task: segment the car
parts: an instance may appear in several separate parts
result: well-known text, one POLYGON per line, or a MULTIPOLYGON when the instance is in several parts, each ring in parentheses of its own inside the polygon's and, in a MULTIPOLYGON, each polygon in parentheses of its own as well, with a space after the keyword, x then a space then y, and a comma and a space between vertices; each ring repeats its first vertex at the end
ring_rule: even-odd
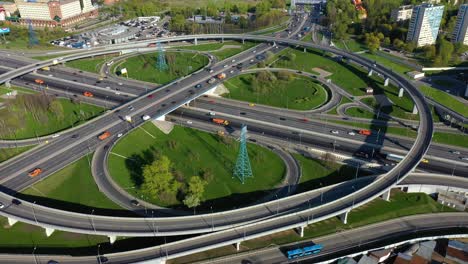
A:
POLYGON ((12 199, 12 204, 16 205, 20 205, 21 203, 21 201, 17 199, 12 199))
POLYGON ((143 115, 142 118, 145 122, 146 121, 150 119, 150 116, 148 115, 143 115))
POLYGON ((253 103, 249 103, 250 108, 251 107, 254 107, 256 105, 253 103))
POLYGON ((223 68, 227 68, 228 66, 229 65, 224 65, 223 68))
POLYGON ((278 118, 283 121, 285 121, 287 119, 283 117, 278 118))
POLYGON ((70 137, 72 138, 78 138, 79 136, 79 134, 75 134, 70 137))
POLYGON ((215 71, 212 69, 208 69, 209 73, 213 73, 215 71))
POLYGON ((339 134, 339 131, 335 130, 334 130, 329 131, 333 134, 339 134))
POLYGON ((202 87, 202 84, 198 84, 194 86, 194 87, 198 89, 202 87))
POLYGON ((0 209, 2 209, 6 206, 4 204, 0 202, 0 209))
POLYGON ((254 62, 254 59, 250 59, 250 62, 254 62))
POLYGON ((256 50, 253 50, 252 53, 256 53, 256 50))
POLYGON ((452 150, 448 151, 453 154, 460 155, 460 152, 458 151, 452 150))
POLYGON ((186 123, 188 124, 192 124, 193 122, 189 120, 187 120, 186 123))
POLYGON ((35 168, 35 169, 29 172, 28 175, 31 177, 35 177, 42 173, 42 169, 40 168, 35 168))
POLYGON ((234 59, 232 59, 231 62, 233 62, 233 63, 237 61, 234 59))
POLYGON ((56 138, 60 136, 60 134, 55 134, 52 136, 52 138, 56 138))
POLYGON ((461 160, 468 161, 468 157, 460 157, 461 160))
POLYGON ((216 114, 213 112, 209 112, 209 115, 214 116, 216 114))
POLYGON ((228 73, 232 73, 230 74, 234 73, 234 70, 232 70, 228 73))
POLYGON ((124 84, 120 82, 117 84, 120 85, 120 86, 124 84))
POLYGON ((131 105, 127 107, 129 108, 128 109, 131 111, 135 110, 133 109, 135 108, 131 105))
POLYGON ((136 206, 140 206, 140 204, 138 200, 132 200, 130 201, 132 205, 136 206))
POLYGON ((91 92, 87 91, 86 91, 82 94, 86 97, 93 97, 94 96, 91 92))
POLYGON ((348 132, 348 136, 349 135, 353 136, 356 135, 356 133, 352 131, 348 132))
POLYGON ((121 93, 118 91, 115 92, 116 95, 120 95, 121 93))
POLYGON ((310 120, 306 118, 300 118, 302 119, 298 119, 303 122, 307 122, 310 120))
POLYGON ((123 136, 123 133, 118 133, 117 136, 117 138, 119 138, 123 136))
POLYGON ((112 88, 108 86, 104 88, 106 88, 106 89, 110 90, 112 88))
POLYGON ((155 95, 151 94, 146 97, 148 98, 153 98, 154 96, 155 95))

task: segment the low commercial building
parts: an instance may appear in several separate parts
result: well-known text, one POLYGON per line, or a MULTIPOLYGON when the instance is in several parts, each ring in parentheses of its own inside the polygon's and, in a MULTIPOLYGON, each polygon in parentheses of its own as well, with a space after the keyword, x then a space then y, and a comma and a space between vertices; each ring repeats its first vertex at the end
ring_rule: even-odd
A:
POLYGON ((413 79, 417 79, 421 78, 425 76, 424 72, 414 71, 410 71, 412 72, 408 72, 407 75, 413 79))
POLYGON ((406 5, 402 6, 398 7, 400 8, 394 9, 392 10, 391 15, 391 20, 395 22, 405 21, 411 19, 412 12, 413 10, 413 6, 411 5, 406 5))
POLYGON ((138 28, 129 27, 121 25, 120 25, 113 27, 104 29, 98 32, 98 35, 99 43, 104 44, 112 44, 123 43, 133 39, 135 39, 137 32, 139 31, 138 28))
POLYGON ((90 17, 97 16, 98 13, 97 8, 92 5, 91 0, 37 0, 32 2, 21 0, 16 0, 16 4, 21 16, 20 23, 25 24, 31 23, 35 26, 42 27, 54 27, 59 26, 64 27, 71 26, 90 17))

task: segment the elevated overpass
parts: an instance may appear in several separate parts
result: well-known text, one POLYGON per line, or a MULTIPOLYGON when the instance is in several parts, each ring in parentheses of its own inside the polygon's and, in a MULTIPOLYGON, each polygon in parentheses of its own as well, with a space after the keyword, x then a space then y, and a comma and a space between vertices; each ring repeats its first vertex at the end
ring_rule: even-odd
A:
MULTIPOLYGON (((284 205, 279 208, 276 201, 258 205, 263 211, 256 210, 256 214, 246 214, 246 208, 219 213, 182 217, 161 218, 156 216, 149 218, 128 218, 80 214, 63 211, 32 204, 24 201, 20 206, 7 206, 0 214, 9 218, 10 224, 17 220, 46 228, 49 234, 55 229, 79 233, 107 235, 112 237, 119 236, 158 236, 203 233, 229 229, 251 223, 261 229, 265 227, 262 220, 267 219, 276 226, 290 227, 300 225, 304 226, 304 217, 309 218, 312 214, 314 219, 307 219, 307 224, 341 214, 346 223, 348 211, 382 195, 388 197, 389 189, 405 178, 407 174, 415 168, 426 152, 430 144, 433 130, 431 115, 422 95, 412 84, 403 77, 365 58, 336 49, 300 41, 263 36, 221 34, 223 35, 204 35, 182 36, 159 39, 157 40, 163 42, 204 39, 224 39, 264 41, 318 49, 334 53, 361 65, 390 79, 400 87, 405 89, 415 102, 420 114, 420 124, 417 137, 407 156, 393 170, 365 185, 360 186, 352 184, 340 192, 329 191, 338 197, 330 197, 330 202, 308 209, 304 208, 304 198, 297 200, 300 195, 285 198, 280 203, 284 205)), ((148 102, 145 96, 131 101, 136 108, 135 112, 123 111, 130 103, 122 106, 106 114, 91 124, 82 127, 83 137, 70 143, 68 139, 60 139, 37 151, 38 156, 27 156, 23 159, 19 159, 0 167, 0 174, 6 176, 13 186, 20 186, 29 168, 49 161, 52 166, 62 166, 67 157, 63 154, 67 151, 77 156, 91 152, 96 144, 101 143, 94 136, 104 130, 109 130, 114 134, 126 131, 126 126, 116 111, 118 110, 136 117, 144 113, 156 118, 161 117, 211 89, 213 87, 206 87, 193 94, 184 93, 197 83, 205 81, 212 77, 205 73, 201 73, 194 78, 188 78, 151 92, 159 100, 148 102), (21 166, 22 162, 33 165, 21 166)), ((59 60, 64 61, 111 53, 124 49, 133 49, 144 48, 155 40, 128 45, 120 45, 78 52, 73 55, 64 57, 59 60)), ((34 70, 54 64, 52 59, 44 62, 19 68, 0 76, 0 81, 7 81, 34 70)), ((2 202, 8 205, 13 197, 8 194, 8 184, 0 196, 2 202)), ((214 74, 225 71, 221 66, 215 70, 214 74)), ((307 202, 318 197, 317 193, 312 197, 307 197, 307 202)), ((137 118, 135 125, 142 125, 141 119, 137 118)))

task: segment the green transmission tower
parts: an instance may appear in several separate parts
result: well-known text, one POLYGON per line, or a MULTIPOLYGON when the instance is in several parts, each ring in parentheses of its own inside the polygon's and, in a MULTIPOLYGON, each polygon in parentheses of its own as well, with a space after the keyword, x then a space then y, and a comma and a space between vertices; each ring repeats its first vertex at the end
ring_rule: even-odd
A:
POLYGON ((246 143, 247 133, 247 126, 243 125, 241 130, 240 143, 240 148, 233 174, 233 177, 237 177, 244 185, 246 178, 253 177, 253 175, 248 155, 246 143))

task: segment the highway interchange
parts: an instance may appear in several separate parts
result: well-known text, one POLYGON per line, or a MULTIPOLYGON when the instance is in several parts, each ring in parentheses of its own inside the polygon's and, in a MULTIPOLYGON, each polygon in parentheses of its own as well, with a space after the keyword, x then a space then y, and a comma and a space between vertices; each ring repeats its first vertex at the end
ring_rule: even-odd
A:
MULTIPOLYGON (((33 204, 23 201, 21 206, 9 206, 0 214, 29 223, 57 229, 92 234, 138 236, 157 236, 208 232, 226 229, 222 232, 235 232, 234 226, 243 226, 251 221, 249 232, 258 233, 272 226, 288 228, 303 224, 305 218, 310 223, 348 212, 352 208, 368 201, 386 192, 389 188, 404 178, 419 162, 426 153, 432 136, 433 129, 431 116, 423 97, 407 80, 372 62, 352 54, 326 47, 320 47, 305 42, 260 36, 238 35, 212 35, 175 37, 166 41, 200 38, 255 40, 321 48, 340 55, 382 74, 406 89, 415 101, 420 113, 420 121, 418 137, 412 146, 408 141, 399 140, 404 147, 410 150, 408 157, 385 175, 373 180, 373 184, 345 183, 324 194, 325 203, 317 203, 318 198, 322 193, 312 191, 306 194, 313 196, 298 195, 282 199, 280 207, 274 201, 254 207, 214 214, 180 217, 122 218, 79 214, 57 210, 38 205, 34 206, 34 215, 31 215, 33 204), (307 208, 311 203, 316 206, 307 208), (202 220, 194 223, 193 219, 202 220)), ((140 115, 148 114, 155 118, 172 112, 181 105, 198 97, 213 87, 205 85, 197 91, 193 91, 194 84, 203 83, 214 74, 225 71, 224 65, 234 66, 241 62, 247 62, 252 56, 252 52, 244 52, 234 57, 235 61, 216 63, 211 66, 213 73, 202 70, 197 73, 157 89, 153 87, 130 87, 128 91, 142 96, 130 102, 104 86, 100 95, 124 104, 86 124, 65 133, 39 148, 33 150, 18 158, 0 165, 2 190, 9 195, 21 190, 84 155, 93 151, 100 143, 95 136, 106 129, 115 135, 128 132, 131 127, 121 119, 126 115, 134 116, 134 126, 141 124, 140 115), (44 168, 48 172, 37 178, 30 179, 26 173, 34 167, 44 168), (147 90, 151 91, 153 98, 147 98, 147 90), (135 110, 129 110, 128 105, 134 106, 135 110)), ((331 137, 328 131, 310 133, 321 130, 316 128, 321 125, 312 121, 302 122, 296 119, 280 120, 276 116, 245 107, 243 116, 238 108, 227 108, 227 104, 206 102, 202 100, 197 103, 198 108, 212 109, 233 118, 248 117, 270 123, 305 131, 304 134, 291 134, 290 138, 306 143, 316 144, 315 137, 322 136, 340 141, 340 149, 350 148, 343 143, 355 141, 354 146, 362 144, 362 138, 343 138, 347 130, 342 130, 340 137, 331 137)), ((47 61, 36 64, 24 66, 19 64, 11 68, 22 69, 14 74, 15 70, 4 74, 2 80, 9 80, 32 70, 41 68, 53 62, 47 61)), ((203 119, 207 115, 203 112, 182 108, 175 112, 203 119)), ((232 243, 232 237, 221 235, 216 238, 219 243, 232 243)), ((56 84, 52 81, 50 86, 65 87, 75 87, 68 81, 65 85, 58 80, 56 84)), ((268 45, 263 44, 255 48, 258 54, 272 47, 268 45)), ((1 201, 8 205, 12 198, 7 195, 1 195, 1 201)), ((71 92, 80 93, 88 87, 78 85, 71 92)), ((248 128, 254 132, 265 132, 255 130, 255 121, 248 128)), ((85 57, 103 52, 99 50, 94 53, 87 51, 85 57)), ((14 81, 31 82, 31 77, 14 81)), ((110 51, 103 51, 109 54, 125 47, 120 47, 110 51)), ((277 127, 271 134, 282 133, 277 127)), ((206 235, 205 239, 215 239, 212 235, 206 235)), ((116 85, 110 81, 101 85, 116 85)), ((67 60, 69 56, 64 56, 62 60, 67 60)), ((245 118, 239 122, 249 122, 245 118)), ((71 58, 81 57, 73 54, 71 58)), ((436 150, 443 151, 446 157, 447 150, 436 150)), ((377 139, 370 138, 371 143, 377 139)), ((53 77, 58 78, 55 71, 53 77)), ((127 88, 127 84, 120 86, 127 88)))

